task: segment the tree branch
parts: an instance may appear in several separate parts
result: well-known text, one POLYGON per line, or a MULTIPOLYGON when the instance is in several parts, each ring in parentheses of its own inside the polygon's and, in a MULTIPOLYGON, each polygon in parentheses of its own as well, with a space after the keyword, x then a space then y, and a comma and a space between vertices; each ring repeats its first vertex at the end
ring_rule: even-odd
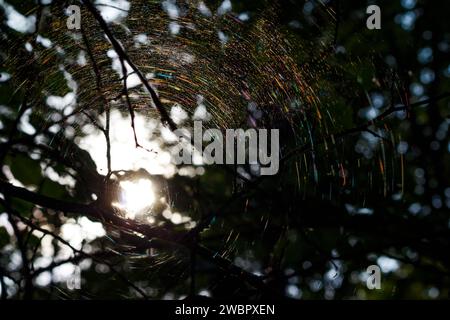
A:
POLYGON ((107 265, 113 273, 114 273, 123 281, 128 285, 134 289, 141 295, 146 299, 148 299, 148 297, 143 290, 138 287, 129 280, 117 270, 115 268, 110 262, 104 261, 93 255, 87 253, 74 247, 67 241, 50 231, 42 228, 34 224, 28 219, 22 216, 14 210, 8 206, 8 205, 4 200, 0 199, 0 204, 2 204, 9 212, 20 220, 25 224, 30 227, 52 237, 63 244, 69 247, 73 252, 91 259, 99 263, 107 265))
POLYGON ((167 124, 172 131, 176 130, 177 126, 170 117, 158 96, 147 80, 137 66, 133 62, 125 51, 116 39, 113 33, 108 26, 106 22, 101 15, 97 9, 90 0, 81 0, 81 2, 85 4, 86 8, 90 11, 93 16, 98 22, 100 26, 110 41, 114 49, 120 58, 127 62, 138 77, 142 83, 149 93, 155 106, 159 113, 163 124, 167 124))

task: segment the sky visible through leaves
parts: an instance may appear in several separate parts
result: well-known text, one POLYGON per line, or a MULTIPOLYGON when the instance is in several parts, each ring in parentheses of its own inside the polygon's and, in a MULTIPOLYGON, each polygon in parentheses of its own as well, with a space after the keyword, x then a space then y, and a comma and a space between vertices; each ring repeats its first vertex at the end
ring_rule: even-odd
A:
POLYGON ((420 0, 380 1, 382 30, 367 30, 365 7, 377 1, 248 1, 102 0, 92 1, 108 31, 83 1, 0 1, 1 38, 0 97, 0 285, 2 299, 113 298, 179 299, 197 295, 219 298, 234 295, 247 299, 276 296, 293 299, 440 299, 448 297, 449 283, 450 187, 449 142, 450 26, 441 9, 420 0), (179 165, 173 162, 178 140, 163 112, 176 127, 188 131, 198 119, 205 129, 274 128, 280 131, 280 172, 273 177, 260 176, 260 165, 206 165, 200 152, 193 152, 193 164, 179 165), (367 289, 367 267, 376 264, 382 270, 382 290, 367 289), (71 3, 81 7, 81 30, 69 30, 66 23, 71 3), (80 269, 80 288, 74 290, 68 283, 80 269))

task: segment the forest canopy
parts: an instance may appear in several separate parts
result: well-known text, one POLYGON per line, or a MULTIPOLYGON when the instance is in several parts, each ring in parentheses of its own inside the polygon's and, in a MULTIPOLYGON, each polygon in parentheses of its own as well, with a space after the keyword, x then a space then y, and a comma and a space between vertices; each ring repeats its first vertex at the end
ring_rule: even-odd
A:
POLYGON ((450 121, 450 22, 447 16, 450 3, 415 0, 378 1, 294 0, 201 0, 0 0, 0 299, 180 299, 196 297, 258 299, 448 299, 450 284, 450 142, 448 133, 450 121), (368 5, 378 5, 381 13, 381 30, 366 27, 368 5), (380 268, 380 288, 368 287, 369 266, 380 268), (270 141, 262 153, 252 149, 251 132, 258 132, 258 141, 270 141), (238 130, 238 140, 220 144, 229 130, 238 130), (203 132, 198 141, 188 133, 199 123, 203 132), (190 150, 188 162, 175 161, 181 150, 190 150), (277 170, 265 175, 269 161, 277 161, 277 170), (252 161, 235 161, 240 151, 252 161), (210 158, 204 157, 209 142, 210 158))

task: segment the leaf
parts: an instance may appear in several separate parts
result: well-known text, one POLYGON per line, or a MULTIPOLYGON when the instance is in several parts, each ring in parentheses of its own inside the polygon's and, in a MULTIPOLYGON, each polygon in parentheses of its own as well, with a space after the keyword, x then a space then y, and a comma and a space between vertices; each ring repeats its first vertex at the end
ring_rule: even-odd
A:
POLYGON ((2 247, 7 244, 9 243, 10 239, 8 232, 7 233, 6 228, 2 227, 1 229, 0 227, 0 247, 2 247))
POLYGON ((10 167, 10 168, 15 178, 25 185, 38 185, 42 178, 42 173, 39 160, 31 159, 28 155, 18 154, 7 156, 5 163, 10 167))
POLYGON ((47 196, 58 199, 65 199, 69 196, 64 186, 58 183, 48 179, 45 179, 40 189, 40 193, 47 196))

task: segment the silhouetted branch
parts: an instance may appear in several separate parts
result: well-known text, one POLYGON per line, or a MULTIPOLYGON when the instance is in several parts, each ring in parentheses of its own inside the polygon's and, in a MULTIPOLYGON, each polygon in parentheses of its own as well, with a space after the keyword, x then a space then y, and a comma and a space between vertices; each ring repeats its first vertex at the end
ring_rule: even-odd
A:
MULTIPOLYGON (((251 285, 260 288, 266 287, 261 278, 250 273, 236 266, 230 261, 222 257, 201 245, 191 241, 187 241, 184 233, 178 234, 170 231, 160 226, 154 227, 147 225, 139 224, 134 221, 123 219, 113 213, 111 214, 97 207, 93 204, 89 205, 67 202, 34 193, 23 188, 13 186, 9 183, 0 180, 0 192, 6 195, 24 200, 43 207, 64 212, 81 214, 102 221, 106 222, 115 227, 119 228, 123 231, 130 231, 142 235, 131 234, 137 241, 141 242, 143 247, 151 248, 153 245, 152 238, 162 239, 189 248, 196 246, 195 251, 205 259, 225 270, 230 273, 242 278, 251 285)), ((35 226, 37 230, 42 231, 37 227, 35 226)), ((4 201, 0 199, 0 204, 4 201)))
POLYGON ((95 256, 96 255, 89 254, 72 246, 70 243, 59 236, 48 230, 42 228, 34 224, 28 219, 22 216, 10 207, 4 200, 0 199, 0 203, 8 210, 8 212, 16 217, 25 224, 33 229, 41 232, 47 235, 51 236, 58 241, 70 248, 73 252, 91 259, 97 262, 107 265, 111 270, 114 273, 123 281, 128 285, 134 289, 141 295, 146 299, 148 299, 148 297, 143 290, 138 287, 129 280, 121 273, 110 263, 102 260, 95 256))
POLYGON ((116 39, 113 33, 108 26, 106 22, 101 15, 95 6, 91 2, 90 0, 81 0, 85 5, 87 9, 91 12, 94 17, 98 22, 100 26, 107 36, 120 59, 127 62, 138 77, 146 89, 149 93, 155 106, 159 113, 163 124, 167 124, 172 131, 176 130, 177 126, 170 117, 156 93, 142 73, 129 57, 128 55, 116 39))
MULTIPOLYGON (((382 113, 372 120, 369 121, 362 125, 347 129, 337 133, 329 135, 319 141, 315 142, 316 145, 320 145, 325 143, 327 141, 335 141, 337 140, 353 134, 362 132, 367 130, 369 127, 384 121, 387 117, 396 112, 409 110, 409 109, 433 102, 434 102, 450 97, 450 93, 446 92, 438 96, 417 102, 409 105, 405 105, 394 107, 390 107, 382 113)), ((310 150, 314 147, 312 143, 306 143, 304 145, 294 149, 287 153, 280 161, 280 165, 285 162, 292 157, 310 150)))

